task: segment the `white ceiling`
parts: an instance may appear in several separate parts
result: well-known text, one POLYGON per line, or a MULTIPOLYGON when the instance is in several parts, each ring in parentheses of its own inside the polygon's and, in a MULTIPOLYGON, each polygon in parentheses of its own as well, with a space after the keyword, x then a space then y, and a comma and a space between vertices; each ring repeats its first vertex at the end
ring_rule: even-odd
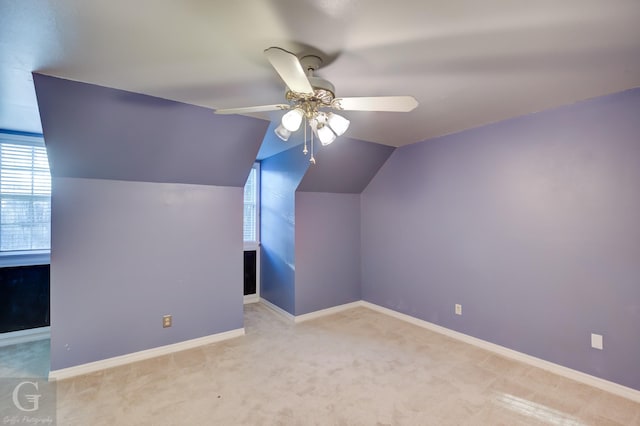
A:
POLYGON ((415 95, 421 105, 411 113, 344 113, 352 122, 349 137, 399 146, 592 97, 640 86, 640 1, 636 0, 465 0, 370 1, 366 0, 247 0, 239 1, 173 0, 100 1, 76 0, 0 0, 0 128, 41 132, 31 72, 35 71, 60 77, 172 99, 211 108, 226 108, 283 102, 284 85, 262 54, 266 47, 279 46, 297 53, 311 47, 326 53, 328 64, 317 73, 335 84, 337 96, 415 95))

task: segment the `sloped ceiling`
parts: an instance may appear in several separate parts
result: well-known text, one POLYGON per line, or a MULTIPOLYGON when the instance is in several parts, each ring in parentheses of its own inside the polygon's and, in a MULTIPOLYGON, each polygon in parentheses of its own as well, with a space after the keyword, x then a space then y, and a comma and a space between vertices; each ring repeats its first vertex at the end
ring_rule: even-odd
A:
POLYGON ((224 117, 215 115, 205 108, 145 95, 42 75, 34 75, 52 176, 171 183, 182 183, 227 186, 243 186, 268 125, 264 120, 238 116, 224 117))
MULTIPOLYGON (((607 0, 475 1, 421 0, 394 2, 379 0, 270 0, 222 1, 116 0, 104 2, 77 0, 47 2, 40 0, 2 0, 0 10, 0 128, 39 132, 40 128, 31 71, 212 108, 247 106, 283 102, 283 84, 263 56, 263 49, 277 45, 297 53, 320 50, 326 62, 317 74, 334 82, 338 96, 414 95, 421 105, 411 113, 373 113, 351 112, 345 115, 352 121, 349 137, 395 146, 399 146, 564 104, 640 86, 640 3, 636 0, 607 0)), ((277 120, 276 114, 258 116, 266 120, 277 120)))
POLYGON ((309 192, 356 193, 361 193, 388 158, 394 151, 393 147, 342 137, 328 146, 320 147, 314 155, 317 161, 315 165, 309 167, 297 188, 298 191, 309 192))

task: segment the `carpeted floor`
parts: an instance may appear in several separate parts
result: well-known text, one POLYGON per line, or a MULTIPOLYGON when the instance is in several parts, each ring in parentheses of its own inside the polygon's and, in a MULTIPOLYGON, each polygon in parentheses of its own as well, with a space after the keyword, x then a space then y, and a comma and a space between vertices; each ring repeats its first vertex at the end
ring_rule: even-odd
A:
MULTIPOLYGON (((364 308, 359 308, 294 326, 259 303, 245 306, 245 336, 228 341, 58 382, 58 423, 64 425, 403 425, 640 425, 640 404, 496 355, 364 308)), ((40 375, 44 366, 28 367, 47 354, 43 343, 39 341, 31 352, 29 344, 0 348, 1 375, 11 375, 11 366, 40 375), (28 354, 21 361, 20 351, 28 354)))
POLYGON ((33 342, 0 347, 0 378, 15 377, 38 377, 47 378, 49 371, 50 347, 50 341, 47 339, 33 342))

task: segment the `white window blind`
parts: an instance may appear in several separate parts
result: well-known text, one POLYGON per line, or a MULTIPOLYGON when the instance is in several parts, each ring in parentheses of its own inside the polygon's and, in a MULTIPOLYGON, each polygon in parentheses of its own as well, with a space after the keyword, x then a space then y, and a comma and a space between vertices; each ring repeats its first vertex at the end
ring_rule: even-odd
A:
POLYGON ((252 168, 244 188, 244 209, 243 232, 243 237, 245 242, 258 242, 259 228, 259 165, 255 164, 252 168))
POLYGON ((50 250, 51 194, 51 180, 46 150, 42 138, 0 133, 0 252, 39 250, 50 250))

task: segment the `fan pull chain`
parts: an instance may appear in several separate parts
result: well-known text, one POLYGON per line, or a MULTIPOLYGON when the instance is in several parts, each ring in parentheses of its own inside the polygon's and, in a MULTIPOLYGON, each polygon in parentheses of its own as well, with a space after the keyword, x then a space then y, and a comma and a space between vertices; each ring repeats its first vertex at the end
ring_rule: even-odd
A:
POLYGON ((303 124, 304 126, 304 143, 303 154, 306 155, 308 154, 307 143, 307 125, 308 125, 306 116, 305 115, 303 124))
POLYGON ((311 139, 310 143, 311 147, 311 152, 310 163, 315 164, 316 164, 316 161, 314 157, 314 132, 311 132, 311 139))

